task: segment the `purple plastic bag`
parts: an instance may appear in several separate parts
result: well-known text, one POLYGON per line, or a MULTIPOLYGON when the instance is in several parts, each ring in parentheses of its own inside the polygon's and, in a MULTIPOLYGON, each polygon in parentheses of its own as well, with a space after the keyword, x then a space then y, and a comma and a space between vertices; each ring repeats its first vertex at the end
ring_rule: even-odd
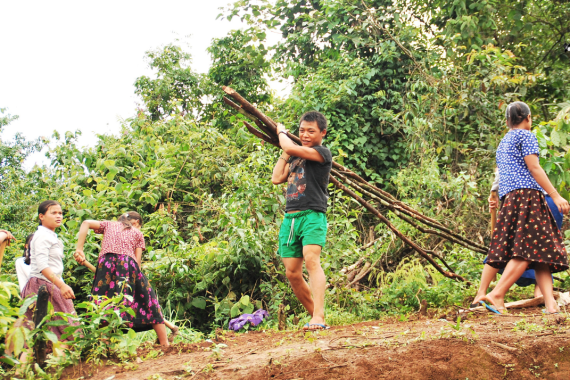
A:
POLYGON ((254 326, 259 325, 263 320, 269 316, 268 312, 262 309, 260 309, 251 314, 244 314, 236 318, 232 319, 229 323, 229 329, 236 331, 241 329, 248 323, 254 326))

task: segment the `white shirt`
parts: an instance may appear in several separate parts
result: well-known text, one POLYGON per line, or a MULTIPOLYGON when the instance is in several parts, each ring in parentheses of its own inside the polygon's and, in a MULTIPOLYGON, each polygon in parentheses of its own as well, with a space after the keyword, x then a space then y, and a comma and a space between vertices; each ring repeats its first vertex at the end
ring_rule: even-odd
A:
POLYGON ((22 292, 25 286, 29 280, 30 279, 31 269, 31 265, 29 265, 25 264, 25 257, 21 257, 16 260, 15 265, 18 280, 20 289, 20 292, 22 292))
POLYGON ((40 225, 30 244, 31 256, 31 269, 30 278, 34 277, 49 281, 41 272, 43 270, 49 267, 55 275, 61 278, 63 271, 63 257, 64 259, 63 245, 62 241, 58 238, 56 233, 40 225))

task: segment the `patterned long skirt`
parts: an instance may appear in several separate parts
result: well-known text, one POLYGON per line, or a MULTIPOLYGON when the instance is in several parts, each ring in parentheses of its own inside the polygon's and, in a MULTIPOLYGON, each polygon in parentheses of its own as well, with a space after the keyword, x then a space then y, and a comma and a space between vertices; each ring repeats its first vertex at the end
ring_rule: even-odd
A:
POLYGON ((128 313, 121 313, 122 320, 128 321, 127 325, 136 332, 151 330, 153 324, 160 324, 164 323, 163 315, 156 295, 145 275, 140 270, 138 264, 134 259, 126 255, 119 255, 112 253, 108 253, 99 258, 92 290, 92 294, 99 296, 113 297, 121 293, 132 297, 132 301, 124 299, 124 305, 131 308, 136 312, 134 317, 128 313))
POLYGON ((488 256, 487 264, 497 268, 504 268, 512 258, 519 257, 529 262, 528 268, 532 269, 538 263, 547 263, 552 274, 568 269, 568 260, 561 233, 557 227, 556 222, 548 206, 543 193, 533 189, 519 189, 510 192, 505 196, 498 216, 488 256))
MULTIPOLYGON (((21 298, 25 298, 29 296, 36 295, 42 285, 46 285, 49 295, 49 301, 52 305, 55 312, 62 312, 76 316, 76 312, 72 300, 64 298, 59 288, 51 282, 38 278, 32 277, 27 283, 22 291, 21 298)), ((55 333, 59 341, 64 332, 64 329, 70 326, 78 326, 79 322, 68 319, 68 325, 56 326, 51 326, 50 330, 55 333)), ((26 323, 31 328, 31 321, 33 321, 33 315, 35 308, 30 307, 25 313, 26 323)), ((59 317, 54 317, 51 321, 63 319, 59 317)), ((73 339, 72 335, 68 340, 73 339)))

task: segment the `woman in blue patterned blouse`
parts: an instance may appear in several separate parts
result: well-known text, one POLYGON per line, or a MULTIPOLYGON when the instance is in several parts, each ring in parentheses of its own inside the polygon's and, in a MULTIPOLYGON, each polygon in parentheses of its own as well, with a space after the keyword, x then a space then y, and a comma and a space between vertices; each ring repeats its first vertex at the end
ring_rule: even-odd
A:
POLYGON ((502 203, 498 216, 496 226, 492 234, 492 240, 487 262, 492 267, 505 270, 497 285, 483 300, 491 304, 499 313, 506 313, 504 302, 505 294, 527 269, 534 269, 537 282, 544 295, 546 313, 557 313, 559 309, 553 296, 553 287, 551 274, 568 269, 568 260, 561 233, 547 204, 544 193, 550 196, 561 213, 567 214, 570 209, 568 202, 560 196, 539 164, 539 149, 536 137, 531 131, 532 121, 529 106, 522 102, 515 102, 508 105, 506 112, 507 123, 510 129, 501 142, 496 153, 496 161, 500 177, 499 190, 499 197, 502 203))

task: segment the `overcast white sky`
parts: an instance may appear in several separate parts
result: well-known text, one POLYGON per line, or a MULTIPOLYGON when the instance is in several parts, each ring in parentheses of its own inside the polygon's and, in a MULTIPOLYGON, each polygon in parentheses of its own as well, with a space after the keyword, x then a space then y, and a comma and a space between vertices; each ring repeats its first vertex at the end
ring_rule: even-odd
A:
MULTIPOLYGON (((143 53, 180 39, 193 56, 193 70, 206 73, 210 64, 210 58, 206 50, 212 39, 225 36, 230 30, 243 27, 239 21, 216 20, 220 8, 229 4, 231 0, 100 1, 96 2, 70 1, 18 1, 0 0, 0 108, 7 107, 10 114, 19 115, 19 119, 11 124, 2 135, 3 140, 11 139, 16 132, 21 132, 28 138, 49 137, 55 129, 61 132, 80 130, 84 133, 80 145, 93 145, 95 133, 117 133, 121 127, 118 119, 133 116, 137 100, 133 85, 137 77, 151 74, 143 53)), ((42 161, 42 156, 35 156, 26 166, 42 161)))

